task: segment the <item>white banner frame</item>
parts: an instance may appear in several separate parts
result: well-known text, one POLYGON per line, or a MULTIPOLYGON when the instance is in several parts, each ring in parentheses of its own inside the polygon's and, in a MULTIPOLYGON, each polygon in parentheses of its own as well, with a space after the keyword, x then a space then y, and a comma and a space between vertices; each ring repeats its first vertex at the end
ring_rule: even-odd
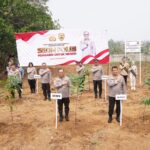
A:
POLYGON ((141 66, 142 68, 141 60, 142 62, 141 48, 141 41, 127 41, 123 42, 125 43, 125 58, 127 55, 127 53, 139 53, 139 85, 143 84, 142 83, 142 75, 141 71, 142 73, 141 66), (139 42, 139 52, 129 51, 127 51, 127 48, 126 43, 129 42, 139 42))

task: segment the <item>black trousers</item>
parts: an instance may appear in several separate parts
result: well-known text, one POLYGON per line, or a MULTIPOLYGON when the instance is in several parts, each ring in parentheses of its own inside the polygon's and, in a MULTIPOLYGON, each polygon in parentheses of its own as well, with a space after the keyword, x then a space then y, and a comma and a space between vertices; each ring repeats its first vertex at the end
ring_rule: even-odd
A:
POLYGON ((99 89, 99 97, 101 97, 102 93, 102 80, 93 80, 94 90, 95 97, 97 97, 98 91, 99 89), (98 90, 97 91, 97 89, 98 89, 98 90))
POLYGON ((127 86, 127 80, 128 76, 124 76, 122 75, 127 86))
POLYGON ((115 102, 116 104, 116 111, 117 117, 120 117, 120 101, 119 100, 115 100, 115 97, 109 97, 109 113, 108 111, 109 117, 112 117, 114 110, 115 102))
POLYGON ((35 93, 36 85, 36 80, 34 79, 30 80, 32 79, 28 79, 28 82, 30 87, 31 93, 35 93))
POLYGON ((48 83, 42 83, 42 86, 43 94, 46 100, 47 98, 50 99, 50 95, 51 91, 50 88, 50 84, 48 83))
POLYGON ((60 100, 58 100, 58 109, 60 117, 63 117, 63 104, 65 107, 65 116, 68 116, 69 114, 69 105, 70 101, 69 97, 67 98, 63 98, 60 100))
MULTIPOLYGON (((22 87, 22 83, 18 83, 18 86, 17 91, 20 99, 22 96, 22 90, 21 92, 22 87)), ((13 91, 15 90, 11 91, 11 94, 12 98, 15 98, 15 91, 13 91)))

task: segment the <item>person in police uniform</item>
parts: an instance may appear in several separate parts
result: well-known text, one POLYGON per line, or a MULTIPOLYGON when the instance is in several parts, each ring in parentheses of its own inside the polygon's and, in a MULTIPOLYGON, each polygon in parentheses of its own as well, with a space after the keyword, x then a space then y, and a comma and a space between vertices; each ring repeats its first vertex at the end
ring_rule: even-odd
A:
POLYGON ((109 91, 108 89, 109 103, 109 107, 108 114, 109 116, 108 123, 111 123, 113 118, 112 117, 114 111, 114 107, 116 103, 116 118, 117 122, 120 122, 120 100, 116 100, 116 95, 125 94, 126 94, 126 86, 124 78, 119 73, 118 68, 117 66, 113 66, 112 69, 112 73, 109 77, 107 81, 108 83, 109 91))
POLYGON ((64 118, 63 111, 63 105, 65 108, 65 117, 66 121, 69 121, 69 105, 70 101, 69 97, 70 93, 70 88, 71 84, 69 79, 70 78, 66 76, 63 69, 59 69, 58 74, 59 77, 54 81, 54 85, 57 90, 57 92, 62 94, 62 99, 60 100, 58 100, 58 109, 60 118, 59 121, 62 122, 64 118))
POLYGON ((93 75, 93 84, 94 90, 95 98, 98 98, 98 95, 100 99, 101 97, 102 99, 102 77, 103 73, 102 66, 100 65, 98 60, 96 58, 94 61, 94 65, 93 65, 91 70, 93 75), (98 93, 99 91, 99 94, 98 93))

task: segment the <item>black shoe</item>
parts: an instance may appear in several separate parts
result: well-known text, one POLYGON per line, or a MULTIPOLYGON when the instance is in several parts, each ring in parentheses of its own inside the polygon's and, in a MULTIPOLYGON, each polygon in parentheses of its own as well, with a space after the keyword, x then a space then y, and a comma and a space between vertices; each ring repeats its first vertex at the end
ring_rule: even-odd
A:
POLYGON ((51 101, 51 98, 48 98, 48 101, 51 101))
POLYGON ((44 100, 45 101, 48 99, 45 97, 44 100))
POLYGON ((69 117, 67 116, 65 117, 66 121, 69 121, 69 117))
POLYGON ((109 123, 113 122, 112 121, 112 117, 109 117, 108 122, 109 123))
POLYGON ((20 93, 19 96, 20 100, 22 97, 22 95, 20 93))
POLYGON ((102 99, 102 96, 99 96, 99 99, 102 99))
POLYGON ((95 95, 95 99, 97 99, 97 95, 95 95))
POLYGON ((63 117, 60 117, 59 120, 61 123, 63 121, 63 117))
POLYGON ((116 120, 119 124, 120 122, 120 117, 116 117, 116 120))

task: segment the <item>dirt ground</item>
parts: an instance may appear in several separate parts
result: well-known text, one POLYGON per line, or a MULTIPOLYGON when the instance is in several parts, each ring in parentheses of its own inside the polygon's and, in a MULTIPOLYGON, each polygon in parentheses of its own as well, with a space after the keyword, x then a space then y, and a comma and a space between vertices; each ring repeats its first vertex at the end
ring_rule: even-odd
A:
MULTIPOLYGON (((14 117, 13 123, 11 120, 11 116, 9 110, 9 108, 3 100, 1 100, 0 107, 0 150, 150 150, 150 108, 147 106, 144 114, 144 105, 140 104, 142 97, 146 96, 150 96, 150 91, 144 86, 138 86, 136 92, 132 91, 128 88, 128 100, 123 103, 123 124, 121 128, 115 119, 115 112, 114 115, 113 123, 109 124, 107 123, 108 117, 108 102, 104 100, 104 88, 103 91, 103 97, 100 101, 99 99, 95 100, 93 95, 92 86, 92 80, 91 83, 91 91, 85 91, 78 102, 77 115, 77 121, 75 125, 75 97, 71 97, 70 108, 70 122, 63 121, 62 123, 58 123, 58 129, 55 129, 55 101, 43 101, 42 91, 40 90, 39 94, 30 94, 27 82, 25 79, 24 83, 24 87, 23 96, 22 100, 18 100, 14 107, 13 115, 14 117), (143 118, 143 113, 144 115, 144 121, 143 118)), ((66 69, 69 72, 73 72, 74 68, 71 67, 66 69)), ((147 74, 146 70, 143 70, 143 75, 147 74)), ((144 67, 150 67, 150 64, 148 64, 144 67)), ((107 67, 105 65, 105 71, 107 71, 107 67)))

